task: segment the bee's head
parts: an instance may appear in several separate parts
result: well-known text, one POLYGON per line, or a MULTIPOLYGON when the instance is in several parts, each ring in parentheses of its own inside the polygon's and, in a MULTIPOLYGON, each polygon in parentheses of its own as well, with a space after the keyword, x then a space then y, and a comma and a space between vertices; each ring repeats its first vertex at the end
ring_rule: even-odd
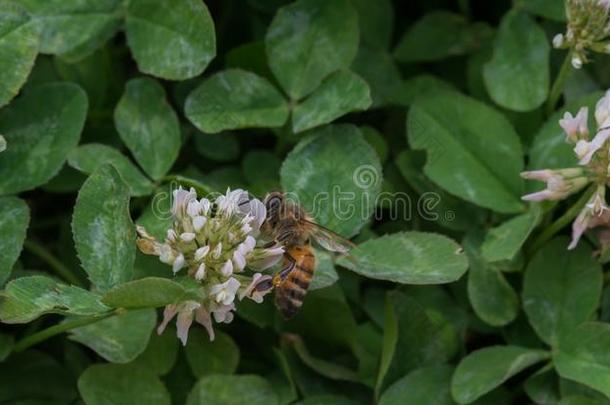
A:
POLYGON ((264 200, 264 204, 266 208, 266 217, 267 221, 274 223, 278 220, 280 213, 282 207, 284 202, 284 196, 282 192, 275 191, 268 194, 267 195, 264 200))

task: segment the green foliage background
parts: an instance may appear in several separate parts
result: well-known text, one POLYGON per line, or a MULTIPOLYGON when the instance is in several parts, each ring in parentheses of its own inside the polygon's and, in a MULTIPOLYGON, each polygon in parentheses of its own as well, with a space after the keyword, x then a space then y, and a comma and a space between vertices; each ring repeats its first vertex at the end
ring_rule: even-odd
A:
POLYGON ((568 77, 558 111, 545 108, 565 51, 550 51, 550 38, 566 29, 562 0, 481 1, 296 0, 0 0, 0 133, 8 142, 0 160, 0 402, 26 404, 334 404, 610 404, 610 296, 604 264, 593 257, 594 241, 584 239, 575 251, 566 251, 567 237, 544 239, 544 231, 573 201, 552 207, 528 206, 519 199, 527 188, 519 176, 521 170, 570 166, 575 160, 557 122, 564 112, 594 103, 610 83, 610 57, 596 54, 593 63, 568 77), (333 200, 322 202, 314 213, 318 222, 358 242, 353 261, 318 251, 318 269, 301 313, 291 321, 281 320, 269 298, 262 305, 240 301, 235 322, 217 327, 216 341, 210 342, 201 327, 192 327, 187 346, 180 347, 172 326, 162 335, 155 334, 161 307, 189 296, 189 286, 172 281, 170 267, 135 251, 135 222, 161 238, 171 222, 154 214, 168 209, 168 199, 153 198, 176 184, 195 187, 200 194, 242 187, 259 196, 278 189, 294 192, 307 210, 314 207, 316 196, 339 188, 355 196, 356 216, 337 217, 333 200), (365 187, 354 176, 364 167, 370 172, 365 187))

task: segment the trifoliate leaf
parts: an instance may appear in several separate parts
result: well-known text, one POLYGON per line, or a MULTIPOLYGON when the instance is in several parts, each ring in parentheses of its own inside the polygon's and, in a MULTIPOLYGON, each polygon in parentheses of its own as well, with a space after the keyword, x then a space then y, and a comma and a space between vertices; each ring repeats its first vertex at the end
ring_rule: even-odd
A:
POLYGON ((530 111, 540 106, 546 99, 548 95, 550 78, 549 60, 550 48, 548 39, 543 29, 537 25, 534 19, 524 12, 516 10, 512 10, 507 13, 502 20, 495 42, 492 59, 484 67, 483 72, 486 87, 492 99, 499 105, 505 108, 516 111, 530 111))
POLYGON ((388 298, 392 307, 393 314, 390 319, 395 318, 396 326, 385 325, 392 330, 395 326, 397 333, 395 347, 387 373, 384 377, 385 383, 393 383, 408 373, 421 367, 441 364, 450 360, 457 352, 459 343, 457 331, 451 322, 438 311, 426 307, 419 301, 401 292, 396 291, 389 293, 388 298))
POLYGON ((602 322, 586 322, 572 330, 561 339, 558 346, 554 351, 553 361, 558 372, 561 376, 578 382, 601 392, 610 398, 610 357, 607 349, 610 344, 610 325, 602 322))
POLYGON ((540 350, 536 350, 515 346, 489 346, 473 352, 462 359, 456 369, 451 382, 451 390, 454 400, 461 404, 469 404, 500 385, 508 379, 523 370, 550 357, 550 353, 540 350))
POLYGON ((199 328, 190 331, 188 341, 185 350, 187 360, 194 375, 199 378, 208 375, 233 374, 236 370, 239 362, 240 354, 239 348, 232 338, 228 335, 218 330, 215 331, 215 340, 211 342, 208 335, 203 329, 199 328))
POLYGON ((371 108, 378 108, 403 103, 404 98, 403 83, 401 74, 392 57, 389 53, 383 50, 366 46, 360 46, 358 53, 352 64, 351 69, 365 80, 370 88, 370 94, 372 101, 371 108))
POLYGON ((538 334, 545 342, 553 345, 561 340, 561 336, 571 331, 581 323, 589 319, 598 307, 603 284, 601 266, 593 259, 591 249, 581 243, 572 251, 567 251, 568 238, 559 238, 553 240, 539 250, 529 263, 523 279, 523 306, 531 324, 538 334))
POLYGON ((181 284, 166 278, 152 277, 147 277, 118 285, 109 290, 103 297, 103 302, 107 305, 116 308, 149 308, 160 307, 178 302, 188 292, 181 284))
POLYGON ((537 225, 541 219, 542 213, 541 209, 537 206, 532 206, 529 212, 515 217, 494 228, 489 231, 481 248, 483 257, 486 261, 491 262, 507 260, 511 260, 515 257, 530 234, 537 225))
POLYGON ((253 127, 278 127, 283 125, 288 117, 288 106, 282 94, 271 84, 265 79, 253 73, 238 69, 229 69, 216 74, 209 78, 196 88, 188 97, 185 104, 185 113, 188 119, 200 130, 207 133, 216 133, 223 130, 253 127))
POLYGON ((12 98, 18 94, 19 90, 26 80, 33 66, 38 50, 40 37, 38 28, 31 21, 30 17, 23 8, 12 2, 2 2, 0 6, 0 70, 3 74, 0 84, 0 107, 8 103, 12 98))
POLYGON ((392 34, 394 14, 394 9, 391 0, 378 0, 374 1, 362 0, 351 0, 352 4, 358 15, 361 42, 373 47, 386 50, 390 45, 392 38, 392 34))
POLYGON ((20 353, 15 353, 7 358, 4 362, 0 363, 0 401, 11 403, 36 403, 53 402, 66 404, 77 400, 77 393, 74 385, 75 381, 68 368, 57 360, 54 356, 38 350, 30 350, 20 353))
POLYGON ((165 375, 171 371, 177 359, 179 351, 178 350, 179 341, 174 334, 168 333, 159 334, 153 333, 145 351, 129 364, 144 368, 153 372, 157 375, 165 375))
POLYGON ((29 190, 44 184, 57 174, 63 165, 68 154, 78 143, 87 112, 87 96, 78 86, 68 83, 50 83, 31 88, 18 99, 0 112, 0 132, 5 138, 10 147, 2 153, 0 161, 0 194, 17 193, 29 190))
POLYGON ((322 250, 315 250, 316 266, 313 278, 309 287, 310 291, 327 287, 338 281, 339 277, 335 269, 332 256, 329 253, 322 250))
POLYGON ((279 9, 269 27, 265 40, 269 66, 277 79, 291 99, 298 100, 312 92, 327 75, 339 69, 348 68, 356 54, 359 40, 358 17, 348 0, 299 0, 279 9))
POLYGON ((290 193, 288 198, 297 198, 306 210, 311 213, 319 223, 346 237, 351 237, 360 229, 373 213, 375 202, 381 187, 382 175, 379 160, 374 150, 364 139, 359 129, 351 125, 330 125, 316 130, 296 145, 286 158, 281 170, 281 181, 283 190, 290 193), (341 198, 342 202, 337 201, 341 198))
POLYGON ((97 169, 85 182, 81 188, 74 209, 72 224, 73 235, 77 253, 83 267, 93 284, 100 292, 104 292, 116 285, 130 280, 132 276, 135 257, 135 229, 129 213, 129 200, 130 190, 116 169, 111 164, 104 164, 97 169))
POLYGON ((0 197, 0 252, 3 252, 0 256, 0 285, 3 285, 5 281, 9 278, 13 266, 20 255, 25 238, 30 218, 30 213, 27 204, 21 199, 14 197, 0 197))
POLYGON ((467 237, 464 242, 464 246, 469 258, 470 265, 467 288, 468 297, 476 315, 485 322, 490 325, 498 327, 503 326, 511 322, 517 317, 519 310, 519 297, 511 285, 506 279, 501 271, 491 266, 482 256, 480 250, 480 241, 467 237))
POLYGON ((448 365, 433 365, 435 366, 424 367, 416 369, 394 383, 384 392, 379 401, 379 405, 399 405, 409 403, 417 404, 444 405, 451 405, 454 403, 451 398, 450 389, 450 384, 453 368, 448 365))
POLYGON ((142 168, 154 179, 158 180, 168 172, 178 155, 181 144, 180 126, 177 115, 167 101, 163 87, 155 80, 148 78, 137 78, 129 81, 126 85, 125 92, 116 107, 114 114, 115 124, 121 138, 142 168))
POLYGON ((209 375, 202 378, 196 383, 188 396, 186 405, 213 404, 251 405, 278 405, 278 399, 269 382, 260 376, 254 375, 237 375, 233 376, 217 375, 209 375))
POLYGON ((349 252, 353 259, 345 258, 340 258, 338 263, 357 273, 367 277, 407 284, 436 284, 453 282, 461 277, 468 268, 468 262, 465 254, 457 243, 446 237, 438 234, 418 232, 401 232, 367 240, 349 252))
POLYGON ((56 54, 68 60, 77 60, 85 57, 94 51, 114 35, 120 26, 122 17, 122 0, 19 0, 33 16, 33 21, 42 31, 40 51, 44 53, 56 54))
POLYGON ((539 16, 561 22, 567 21, 566 20, 565 6, 563 2, 559 1, 535 0, 518 0, 515 4, 519 7, 521 7, 531 13, 539 16))
POLYGON ((169 393, 159 378, 150 370, 138 366, 109 364, 95 364, 85 370, 78 380, 78 388, 83 400, 89 405, 117 404, 147 404, 170 405, 171 401, 169 393))
POLYGON ((397 61, 405 63, 437 61, 452 56, 464 54, 476 47, 476 31, 471 27, 463 16, 445 11, 436 11, 425 15, 409 28, 399 42, 394 52, 397 61))
POLYGON ((106 360, 115 363, 127 363, 133 360, 146 349, 153 329, 156 323, 156 314, 154 309, 143 309, 139 310, 131 310, 88 325, 74 329, 70 333, 69 338, 90 348, 106 360))
POLYGON ((330 75, 324 80, 316 90, 303 101, 294 107, 292 118, 292 128, 295 133, 301 132, 330 122, 352 111, 363 110, 367 109, 371 104, 370 88, 365 81, 357 75, 349 71, 342 70, 330 75))
POLYGON ((152 3, 148 0, 128 0, 126 8, 126 32, 128 44, 141 72, 170 80, 182 80, 194 77, 202 73, 216 54, 216 43, 214 23, 204 2, 196 0, 157 0, 152 3))
POLYGON ((2 304, 0 308, 0 321, 7 323, 27 323, 46 313, 56 313, 78 315, 95 315, 104 313, 111 309, 102 304, 98 295, 78 287, 65 285, 45 276, 30 276, 15 279, 8 283, 2 294, 2 304))
POLYGON ((524 184, 519 176, 523 166, 523 161, 521 144, 518 136, 506 118, 497 111, 478 101, 455 92, 434 92, 430 96, 418 98, 409 111, 407 126, 409 142, 414 149, 422 149, 427 151, 427 161, 423 172, 433 181, 451 193, 466 200, 498 212, 507 213, 519 212, 524 208, 519 198, 524 184))
POLYGON ((142 196, 151 194, 153 190, 153 184, 127 157, 117 150, 109 146, 101 144, 87 144, 80 146, 72 151, 68 156, 68 164, 72 167, 84 173, 89 174, 93 173, 101 166, 105 164, 112 164, 120 174, 122 178, 129 187, 132 196, 142 196))

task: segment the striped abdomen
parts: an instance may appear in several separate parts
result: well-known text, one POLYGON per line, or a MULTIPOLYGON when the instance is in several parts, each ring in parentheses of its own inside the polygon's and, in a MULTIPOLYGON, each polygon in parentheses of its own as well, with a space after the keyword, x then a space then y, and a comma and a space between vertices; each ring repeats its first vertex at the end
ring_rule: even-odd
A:
POLYGON ((275 277, 279 279, 275 289, 275 299, 276 305, 282 314, 286 319, 293 317, 301 307, 312 278, 315 267, 315 257, 311 248, 308 244, 304 246, 294 246, 288 249, 285 253, 282 270, 275 277))

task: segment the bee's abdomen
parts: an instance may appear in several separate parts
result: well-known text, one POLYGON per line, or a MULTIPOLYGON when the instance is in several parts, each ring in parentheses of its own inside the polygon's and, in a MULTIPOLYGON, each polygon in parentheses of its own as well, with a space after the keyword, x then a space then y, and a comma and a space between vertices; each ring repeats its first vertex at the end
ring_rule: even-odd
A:
MULTIPOLYGON (((293 317, 301 307, 308 288, 312 279, 315 266, 315 258, 309 247, 297 246, 285 252, 295 259, 295 265, 292 271, 286 277, 276 289, 276 304, 283 316, 287 319, 293 317)), ((284 259, 284 265, 289 264, 289 259, 284 259)))

